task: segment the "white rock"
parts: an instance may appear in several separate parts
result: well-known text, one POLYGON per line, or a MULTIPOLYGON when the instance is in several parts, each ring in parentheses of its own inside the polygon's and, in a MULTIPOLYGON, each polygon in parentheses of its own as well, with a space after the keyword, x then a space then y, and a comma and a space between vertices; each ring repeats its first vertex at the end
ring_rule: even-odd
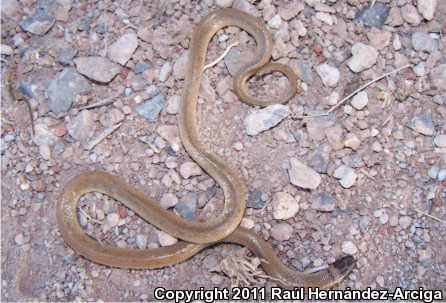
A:
POLYGON ((290 224, 286 223, 280 223, 276 225, 271 229, 271 235, 275 240, 280 241, 286 241, 290 239, 292 235, 293 231, 292 225, 291 227, 290 224))
POLYGON ((136 33, 127 33, 117 39, 113 44, 108 47, 107 54, 108 58, 113 61, 122 65, 125 65, 132 56, 138 46, 138 39, 136 33))
POLYGON ((216 5, 219 7, 223 8, 227 8, 231 7, 232 3, 233 5, 233 0, 216 0, 216 5))
POLYGON ((331 93, 326 99, 326 103, 331 106, 336 105, 339 100, 339 93, 334 91, 334 92, 331 93))
POLYGON ((352 46, 352 57, 348 60, 347 64, 353 72, 361 72, 371 67, 376 63, 378 55, 378 51, 374 47, 358 42, 352 46))
POLYGON ((173 115, 178 113, 181 97, 177 95, 175 95, 168 98, 167 103, 166 112, 173 115))
POLYGON ((353 133, 348 133, 345 138, 344 142, 344 146, 348 147, 354 150, 358 150, 361 143, 361 140, 353 133))
POLYGON ((158 239, 159 242, 161 246, 170 246, 175 244, 179 241, 177 239, 166 233, 162 231, 157 231, 158 239))
POLYGON ((307 166, 297 159, 292 157, 290 160, 290 167, 288 171, 290 179, 290 181, 293 185, 298 186, 305 189, 316 189, 319 185, 321 181, 321 178, 319 174, 311 168, 307 166))
POLYGON ((200 167, 194 162, 184 162, 180 167, 180 173, 183 178, 187 179, 193 176, 197 176, 202 174, 202 171, 200 167))
POLYGON ((1 55, 5 55, 9 56, 13 54, 13 48, 9 46, 10 45, 0 44, 0 53, 1 55))
POLYGON ((272 28, 273 29, 279 29, 282 23, 282 21, 281 17, 277 14, 268 21, 268 26, 272 28))
POLYGON ((351 104, 356 110, 361 110, 365 108, 367 106, 368 102, 368 95, 366 91, 362 91, 358 93, 353 97, 351 104))
POLYGON ((161 69, 159 72, 158 77, 159 81, 164 82, 167 80, 172 70, 172 66, 169 62, 165 62, 161 68, 161 69))
POLYGON ((349 167, 345 165, 342 165, 336 169, 334 173, 334 177, 338 179, 340 179, 340 183, 344 188, 348 188, 352 187, 355 183, 357 178, 357 176, 353 168, 349 167))
POLYGON ((172 193, 166 193, 161 197, 160 202, 161 207, 162 207, 165 209, 171 208, 173 207, 178 203, 178 199, 176 195, 172 193))
POLYGON ((446 147, 446 135, 444 134, 442 135, 437 135, 434 139, 433 141, 436 146, 442 148, 442 147, 446 147))
POLYGON ((437 0, 418 0, 417 3, 417 7, 420 14, 427 20, 432 20, 434 16, 436 10, 437 4, 437 0))
POLYGON ((139 249, 145 249, 147 246, 147 236, 145 235, 140 234, 136 235, 136 244, 139 249))
POLYGON ((293 217, 298 213, 299 209, 299 203, 298 203, 300 198, 296 199, 288 193, 284 192, 279 192, 274 195, 273 214, 274 219, 279 220, 286 220, 293 217))
POLYGON ((340 73, 338 69, 329 65, 328 66, 327 62, 316 67, 316 71, 320 77, 324 85, 330 87, 334 87, 338 84, 340 77, 340 73))
POLYGON ((23 245, 26 241, 25 237, 23 233, 20 233, 15 236, 14 240, 17 245, 23 245))
POLYGON ((287 106, 280 104, 274 104, 262 109, 254 111, 247 116, 245 120, 245 127, 248 135, 254 136, 279 124, 282 120, 288 116, 289 110, 287 106))
POLYGON ((401 9, 401 14, 403 19, 407 22, 412 25, 418 25, 421 23, 422 19, 420 15, 418 14, 417 10, 414 6, 410 4, 405 4, 401 9))
POLYGON ((346 254, 352 255, 356 254, 358 250, 355 244, 351 241, 344 241, 342 245, 342 251, 346 254))
POLYGON ((254 227, 255 223, 252 219, 248 218, 243 218, 240 223, 240 227, 241 226, 247 229, 252 229, 254 227))

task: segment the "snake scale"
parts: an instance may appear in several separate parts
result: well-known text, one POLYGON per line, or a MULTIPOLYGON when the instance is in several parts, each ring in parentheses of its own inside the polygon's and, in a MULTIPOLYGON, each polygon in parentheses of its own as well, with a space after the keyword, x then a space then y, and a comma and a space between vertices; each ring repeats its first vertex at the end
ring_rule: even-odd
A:
POLYGON ((178 119, 181 140, 190 157, 204 169, 220 186, 224 194, 225 203, 223 212, 213 220, 206 222, 194 222, 186 220, 163 208, 154 200, 126 183, 123 179, 101 171, 90 171, 82 173, 69 181, 65 187, 61 198, 57 206, 57 219, 62 236, 68 245, 81 255, 95 262, 114 267, 140 269, 155 269, 179 263, 193 256, 202 250, 219 242, 234 243, 245 246, 262 260, 262 268, 284 288, 302 287, 311 287, 330 288, 342 280, 351 270, 355 263, 353 256, 344 256, 322 270, 311 273, 296 272, 283 265, 270 245, 252 231, 239 226, 245 210, 247 195, 247 188, 238 172, 232 169, 216 156, 205 151, 199 139, 196 121, 197 102, 208 44, 217 31, 227 26, 237 26, 249 33, 257 43, 253 59, 242 66, 241 70, 234 78, 233 90, 242 101, 251 105, 264 106, 275 103, 285 103, 297 93, 297 76, 288 66, 269 62, 272 51, 272 36, 263 24, 251 15, 235 9, 220 9, 203 18, 194 31, 190 46, 188 66, 178 119), (182 241, 170 246, 147 250, 131 249, 103 245, 85 233, 78 222, 77 207, 79 198, 89 192, 100 192, 120 201, 148 222, 182 241), (254 74, 279 71, 287 77, 291 85, 287 92, 281 99, 259 100, 249 94, 247 82, 254 74))

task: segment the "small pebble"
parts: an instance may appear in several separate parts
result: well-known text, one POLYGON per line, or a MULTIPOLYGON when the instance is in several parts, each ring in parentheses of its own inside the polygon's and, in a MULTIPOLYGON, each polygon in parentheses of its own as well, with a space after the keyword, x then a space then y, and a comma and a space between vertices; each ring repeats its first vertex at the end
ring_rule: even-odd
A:
POLYGON ((351 241, 344 241, 342 245, 342 250, 345 254, 352 255, 356 254, 358 251, 358 250, 355 244, 351 241))
POLYGON ((164 247, 166 246, 170 246, 175 244, 179 241, 177 239, 166 233, 162 231, 157 231, 158 239, 159 244, 164 247))

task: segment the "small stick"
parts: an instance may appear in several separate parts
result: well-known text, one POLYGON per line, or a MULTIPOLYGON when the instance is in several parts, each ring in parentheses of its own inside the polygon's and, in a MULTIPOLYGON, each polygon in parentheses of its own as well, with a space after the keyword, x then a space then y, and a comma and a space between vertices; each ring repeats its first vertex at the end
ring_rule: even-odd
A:
POLYGON ((362 86, 346 97, 339 102, 328 110, 328 113, 331 113, 348 100, 359 92, 363 90, 372 84, 390 75, 412 66, 413 65, 409 64, 404 66, 403 66, 392 71, 382 75, 377 78, 374 79, 362 86))
POLYGON ((446 224, 446 221, 443 220, 439 218, 429 214, 419 209, 415 208, 413 208, 415 211, 421 214, 431 218, 435 220, 444 224, 446 224))
POLYGON ((103 101, 101 101, 88 105, 83 106, 78 108, 80 110, 89 109, 104 106, 112 103, 115 101, 113 101, 115 97, 111 97, 113 98, 109 98, 103 101))
POLYGON ((224 51, 222 55, 221 55, 216 59, 210 63, 204 66, 203 70, 205 70, 212 67, 221 61, 228 53, 231 49, 239 44, 240 43, 236 42, 228 46, 228 48, 224 51))
POLYGON ((298 116, 294 115, 291 115, 291 118, 297 120, 299 119, 312 118, 327 116, 330 114, 328 113, 320 113, 322 114, 306 115, 298 116))
POLYGON ((122 125, 122 123, 119 123, 115 125, 107 128, 100 133, 97 137, 88 143, 86 147, 87 150, 91 150, 93 148, 103 140, 109 135, 122 125))

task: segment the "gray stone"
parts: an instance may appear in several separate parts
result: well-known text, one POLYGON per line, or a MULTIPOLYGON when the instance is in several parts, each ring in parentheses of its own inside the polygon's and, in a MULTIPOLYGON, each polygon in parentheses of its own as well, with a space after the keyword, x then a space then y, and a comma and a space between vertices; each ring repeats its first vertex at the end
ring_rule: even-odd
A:
POLYGON ((324 85, 329 87, 333 87, 337 86, 338 83, 340 78, 340 73, 338 69, 327 64, 328 63, 324 63, 316 67, 316 71, 320 77, 324 85))
POLYGON ((279 223, 272 227, 271 231, 271 235, 275 240, 280 241, 286 241, 290 239, 293 233, 293 229, 291 225, 287 223, 279 223))
POLYGON ((273 218, 277 220, 285 220, 289 219, 293 217, 298 213, 299 209, 299 202, 298 204, 300 198, 297 199, 285 192, 279 192, 274 195, 273 202, 273 218))
POLYGON ((353 186, 356 182, 357 176, 353 168, 349 167, 345 165, 342 165, 336 169, 333 176, 338 179, 340 180, 340 182, 341 186, 345 188, 349 188, 353 186))
POLYGON ((198 198, 197 194, 194 192, 190 192, 192 193, 188 193, 181 198, 179 202, 175 205, 175 211, 179 214, 184 218, 188 220, 195 220, 196 216, 196 213, 198 198))
POLYGON ((164 106, 165 99, 163 95, 159 94, 151 99, 136 107, 136 112, 144 117, 149 121, 154 123, 157 119, 164 106))
MULTIPOLYGON (((430 73, 430 77, 436 89, 443 91, 446 91, 446 64, 442 64, 432 69, 430 73)), ((443 100, 445 99, 443 96, 443 100)))
POLYGON ((257 190, 253 190, 255 191, 250 191, 248 195, 247 207, 249 208, 260 209, 264 207, 265 205, 265 201, 262 200, 262 192, 257 190))
POLYGON ((188 67, 189 57, 189 52, 185 51, 187 52, 183 52, 174 64, 173 69, 173 75, 176 80, 180 80, 185 78, 186 72, 188 67))
POLYGON ((352 71, 357 73, 367 69, 371 67, 376 63, 378 56, 378 51, 373 47, 359 42, 352 45, 352 57, 348 60, 347 64, 352 71))
POLYGON ((78 52, 77 49, 76 49, 69 47, 67 48, 62 48, 57 52, 56 61, 64 65, 69 65, 73 62, 73 58, 77 55, 78 52))
POLYGON ((273 127, 280 123, 283 119, 287 117, 289 113, 289 110, 287 106, 280 104, 274 104, 267 107, 253 112, 248 115, 245 120, 245 127, 248 135, 253 136, 260 134, 260 133, 273 127))
POLYGON ((316 210, 326 212, 330 212, 334 210, 336 206, 336 199, 331 195, 325 192, 320 192, 322 193, 318 193, 313 196, 312 201, 313 201, 311 207, 316 210))
POLYGON ((34 34, 39 35, 43 35, 47 33, 51 29, 55 22, 54 16, 50 15, 46 10, 42 9, 37 9, 34 15, 20 22, 20 27, 25 31, 34 34))
POLYGON ((427 136, 431 136, 433 135, 435 130, 434 125, 431 114, 421 114, 416 116, 411 120, 411 121, 408 126, 415 131, 419 133, 427 136))
POLYGON ((428 176, 432 179, 437 179, 440 168, 438 166, 434 165, 435 166, 430 167, 427 174, 428 174, 428 176))
POLYGON ((138 45, 138 39, 136 33, 127 33, 118 38, 113 44, 108 47, 107 51, 107 55, 109 59, 113 61, 122 65, 125 65, 132 56, 138 45))
POLYGON ((91 112, 87 110, 83 110, 73 119, 67 124, 67 130, 70 135, 75 139, 79 141, 84 144, 88 142, 88 141, 93 135, 95 131, 95 127, 94 116, 91 112))
POLYGON ((253 58, 253 54, 252 52, 247 50, 248 49, 242 49, 239 47, 233 47, 227 54, 224 59, 224 62, 226 67, 231 75, 234 76, 238 74, 240 70, 246 63, 251 61, 253 58))
POLYGON ((74 62, 79 73, 93 80, 104 84, 108 83, 119 73, 121 69, 120 65, 113 62, 104 57, 93 56, 91 57, 79 57, 74 59, 74 62))
POLYGON ((91 91, 91 87, 89 83, 85 78, 80 75, 72 68, 66 68, 56 76, 56 78, 51 81, 48 87, 46 92, 48 99, 48 105, 50 110, 55 113, 60 113, 68 111, 72 105, 77 95, 87 93, 91 91))
POLYGON ((367 26, 374 27, 381 27, 385 22, 389 14, 390 8, 385 4, 381 2, 375 2, 374 5, 370 5, 366 7, 358 13, 355 19, 356 21, 361 23, 367 26))
POLYGON ((417 8, 420 14, 427 20, 432 20, 434 17, 435 12, 437 7, 437 0, 418 0, 417 3, 417 8))
POLYGON ((312 167, 316 172, 326 174, 328 168, 330 156, 330 148, 326 145, 318 145, 315 150, 312 154, 308 163, 310 167, 312 167))
MULTIPOLYGON (((437 177, 438 181, 443 182, 445 179, 446 181, 446 168, 444 168, 440 169, 440 170, 437 177)), ((445 188, 444 190, 446 190, 445 188)))
POLYGON ((297 63, 297 73, 299 78, 304 82, 309 84, 313 82, 313 78, 311 65, 308 61, 298 60, 297 63))
POLYGON ((311 168, 307 166, 297 159, 292 157, 290 160, 290 167, 288 171, 291 183, 296 186, 306 189, 316 189, 319 185, 321 181, 321 178, 319 174, 311 168))
POLYGON ((134 70, 136 74, 140 74, 144 72, 149 68, 149 64, 142 62, 140 62, 136 64, 134 70))
POLYGON ((413 32, 411 39, 413 48, 417 51, 425 51, 431 53, 436 51, 438 47, 438 42, 437 40, 432 38, 429 34, 422 32, 415 32, 414 34, 413 32))

